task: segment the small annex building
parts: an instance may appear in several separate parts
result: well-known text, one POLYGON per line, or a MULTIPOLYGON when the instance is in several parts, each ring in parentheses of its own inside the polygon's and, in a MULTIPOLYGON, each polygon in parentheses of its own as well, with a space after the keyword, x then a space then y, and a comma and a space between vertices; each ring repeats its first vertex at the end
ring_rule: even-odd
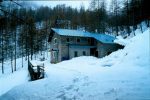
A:
POLYGON ((123 48, 121 45, 114 43, 115 37, 110 36, 105 34, 96 33, 92 33, 84 31, 79 30, 63 29, 51 28, 51 29, 48 41, 50 44, 51 59, 51 63, 55 63, 60 62, 66 60, 68 60, 75 57, 84 56, 94 56, 100 58, 105 56, 109 54, 114 51, 119 50, 117 49, 123 48))

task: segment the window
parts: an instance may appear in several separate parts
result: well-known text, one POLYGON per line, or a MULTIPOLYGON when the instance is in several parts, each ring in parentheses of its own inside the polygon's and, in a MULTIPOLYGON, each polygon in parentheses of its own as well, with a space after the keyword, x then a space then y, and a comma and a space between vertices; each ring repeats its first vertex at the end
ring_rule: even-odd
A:
POLYGON ((55 51, 54 50, 52 54, 54 55, 52 55, 54 59, 55 58, 57 57, 57 52, 55 51))
POLYGON ((57 43, 57 38, 54 38, 54 43, 57 43))
POLYGON ((78 37, 77 42, 80 42, 80 39, 78 37))
POLYGON ((69 42, 69 38, 67 38, 67 42, 69 42))
POLYGON ((74 57, 77 57, 78 56, 78 52, 76 50, 74 53, 74 57))
POLYGON ((88 39, 88 43, 90 43, 90 39, 88 39))
POLYGON ((86 54, 85 50, 84 52, 83 50, 83 56, 87 55, 86 54))
POLYGON ((54 58, 58 57, 57 56, 57 53, 55 51, 54 53, 54 58))

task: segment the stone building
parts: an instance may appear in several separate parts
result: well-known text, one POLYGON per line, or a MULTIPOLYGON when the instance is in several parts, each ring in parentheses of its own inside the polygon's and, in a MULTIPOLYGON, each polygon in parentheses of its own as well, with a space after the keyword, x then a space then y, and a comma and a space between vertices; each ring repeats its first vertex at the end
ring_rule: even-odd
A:
POLYGON ((61 61, 68 60, 75 57, 84 56, 94 56, 100 58, 105 56, 109 54, 114 51, 118 50, 120 48, 124 48, 118 44, 114 43, 114 39, 116 38, 105 34, 92 33, 78 30, 62 29, 60 29, 52 28, 50 33, 48 42, 50 43, 51 59, 51 63, 56 63, 61 61))

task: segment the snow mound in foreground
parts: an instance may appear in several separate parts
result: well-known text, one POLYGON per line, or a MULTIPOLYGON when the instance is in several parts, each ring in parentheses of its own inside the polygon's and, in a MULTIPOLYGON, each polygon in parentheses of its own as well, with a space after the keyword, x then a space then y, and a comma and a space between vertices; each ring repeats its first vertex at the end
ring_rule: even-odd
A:
POLYGON ((143 34, 139 34, 131 39, 124 49, 116 51, 108 56, 104 57, 105 58, 98 59, 94 57, 83 57, 73 58, 72 60, 66 61, 56 64, 50 64, 49 61, 44 64, 46 67, 45 71, 46 71, 47 78, 40 80, 32 82, 27 83, 23 85, 18 86, 14 88, 2 96, 1 95, 0 99, 5 100, 11 100, 9 99, 18 100, 26 100, 30 99, 39 100, 149 100, 150 98, 150 69, 149 64, 150 66, 150 54, 149 50, 150 50, 149 46, 150 40, 149 38, 150 30, 146 30, 143 34))

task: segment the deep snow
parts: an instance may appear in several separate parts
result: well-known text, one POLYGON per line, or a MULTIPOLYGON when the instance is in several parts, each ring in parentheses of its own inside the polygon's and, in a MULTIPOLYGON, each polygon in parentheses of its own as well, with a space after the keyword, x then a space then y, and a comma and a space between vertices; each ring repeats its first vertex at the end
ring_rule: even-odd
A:
MULTIPOLYGON (((0 65, 0 96, 5 93, 7 92, 14 87, 21 84, 24 84, 30 80, 29 75, 27 68, 27 64, 28 64, 26 59, 24 56, 23 61, 23 69, 22 66, 22 58, 20 58, 16 59, 16 66, 17 64, 16 68, 17 70, 12 73, 11 66, 11 61, 9 60, 4 62, 4 74, 1 73, 1 62, 0 65)), ((34 54, 34 58, 35 60, 35 56, 38 58, 41 58, 39 59, 43 58, 43 56, 44 54, 46 58, 47 56, 47 54, 42 52, 43 55, 41 55, 41 53, 37 55, 35 55, 34 54)), ((14 68, 14 61, 12 61, 13 66, 14 68)), ((49 60, 48 57, 47 60, 49 60)))
MULTIPOLYGON (((148 28, 143 34, 139 32, 135 37, 125 40, 124 44, 126 44, 125 48, 117 51, 103 58, 99 59, 92 57, 80 57, 74 58, 68 61, 64 61, 60 63, 56 64, 50 64, 48 60, 44 61, 45 68, 46 74, 46 78, 36 81, 26 83, 15 87, 0 97, 0 100, 57 100, 150 100, 150 46, 150 31, 148 28)), ((22 82, 20 76, 27 74, 25 73, 18 73, 16 77, 16 81, 22 82)), ((7 89, 7 85, 0 83, 0 90, 4 90, 7 89)), ((10 80, 12 84, 15 82, 10 80)), ((1 78, 0 82, 2 82, 1 78)))

